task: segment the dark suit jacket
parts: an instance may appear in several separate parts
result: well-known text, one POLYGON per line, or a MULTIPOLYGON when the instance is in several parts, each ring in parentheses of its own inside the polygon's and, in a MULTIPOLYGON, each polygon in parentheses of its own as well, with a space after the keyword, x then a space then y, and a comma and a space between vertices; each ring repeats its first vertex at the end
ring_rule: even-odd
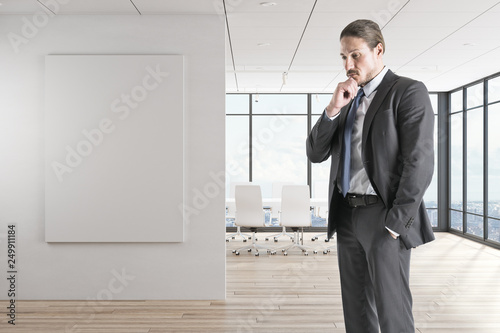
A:
MULTIPOLYGON (((364 167, 375 191, 386 207, 387 213, 385 220, 386 227, 400 234, 400 239, 408 249, 433 240, 434 237, 422 198, 432 178, 434 163, 433 141, 434 137, 434 115, 427 90, 423 83, 407 78, 398 76, 389 70, 381 82, 365 116, 362 137, 362 159, 364 167)), ((314 163, 323 162, 332 156, 329 190, 328 238, 332 237, 336 229, 336 213, 338 205, 342 199, 336 185, 346 115, 351 103, 341 109, 339 116, 332 121, 321 116, 307 138, 307 157, 314 163)))

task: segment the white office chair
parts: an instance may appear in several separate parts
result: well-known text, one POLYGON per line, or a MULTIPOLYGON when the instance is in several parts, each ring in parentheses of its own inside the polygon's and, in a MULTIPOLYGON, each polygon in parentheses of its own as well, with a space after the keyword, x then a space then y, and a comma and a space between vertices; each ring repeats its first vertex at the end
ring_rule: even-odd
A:
MULTIPOLYGON (((282 187, 285 185, 292 185, 292 183, 286 182, 274 182, 272 189, 272 194, 273 198, 281 198, 282 192, 282 187)), ((286 227, 282 227, 281 233, 271 235, 265 238, 266 242, 267 241, 272 238, 274 239, 274 242, 278 242, 278 239, 283 236, 288 236, 293 242, 294 238, 294 235, 286 232, 286 227)), ((277 202, 270 205, 271 210, 270 219, 270 225, 273 218, 277 218, 279 221, 279 216, 281 208, 281 202, 277 202)))
MULTIPOLYGON (((306 227, 311 226, 310 196, 309 187, 308 185, 284 185, 282 189, 281 211, 280 218, 280 225, 287 227, 291 227, 295 234, 294 238, 295 242, 293 244, 280 249, 286 257, 288 251, 294 248, 299 248, 306 255, 308 255, 308 250, 313 248, 300 244, 299 229, 306 227)), ((313 250, 313 254, 317 254, 317 250, 313 250)))
MULTIPOLYGON (((238 236, 242 238, 244 243, 248 241, 246 240, 251 238, 250 234, 245 234, 241 232, 241 230, 240 226, 237 226, 237 228, 236 233, 231 234, 226 236, 226 242, 229 242, 230 239, 234 239, 238 236)), ((227 205, 227 210, 226 219, 229 218, 235 219, 235 215, 236 207, 235 202, 229 202, 225 205, 227 205)), ((230 197, 233 198, 235 197, 235 187, 239 185, 248 185, 252 183, 248 182, 232 182, 230 185, 230 197)))
POLYGON ((268 247, 256 244, 256 239, 255 234, 258 227, 265 227, 265 214, 263 209, 261 189, 259 185, 238 185, 235 189, 235 200, 236 206, 235 225, 243 227, 248 227, 252 232, 252 243, 244 247, 231 251, 237 255, 239 255, 241 251, 246 250, 250 253, 253 249, 255 252, 255 256, 259 256, 259 249, 265 250, 269 253, 273 254, 277 253, 272 249, 268 247))

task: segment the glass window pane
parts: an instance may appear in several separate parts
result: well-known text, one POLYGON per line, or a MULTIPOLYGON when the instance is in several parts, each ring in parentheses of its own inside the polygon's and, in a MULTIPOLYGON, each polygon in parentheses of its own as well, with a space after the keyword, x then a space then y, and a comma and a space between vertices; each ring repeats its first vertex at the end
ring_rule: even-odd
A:
POLYGON ((483 108, 467 111, 467 212, 479 214, 483 214, 483 148, 483 108))
POLYGON ((311 100, 312 108, 312 114, 322 114, 324 110, 329 103, 332 97, 332 94, 315 94, 313 95, 312 96, 312 102, 311 100))
POLYGON ((500 100, 500 76, 487 81, 488 82, 488 103, 491 103, 500 100))
POLYGON ((252 180, 257 184, 261 185, 263 197, 272 197, 272 184, 276 182, 288 182, 296 184, 307 184, 307 159, 305 149, 305 145, 307 129, 307 116, 253 116, 252 152, 253 156, 252 167, 253 173, 252 180))
MULTIPOLYGON (((311 190, 312 198, 328 198, 328 193, 331 159, 332 158, 328 158, 327 160, 321 163, 311 163, 311 190)), ((314 214, 312 222, 312 225, 316 227, 323 227, 327 226, 328 206, 321 206, 319 207, 314 207, 314 214)), ((311 127, 315 125, 317 121, 320 117, 320 115, 312 116, 311 127)), ((331 95, 327 97, 330 99, 331 95)))
POLYGON ((427 209, 427 213, 432 226, 433 227, 438 227, 438 210, 436 209, 427 209))
POLYGON ((260 94, 258 98, 258 102, 255 98, 255 94, 252 102, 252 114, 307 114, 307 94, 260 94))
POLYGON ((437 208, 438 189, 437 174, 437 166, 438 168, 437 161, 438 163, 437 154, 438 150, 437 149, 438 142, 437 133, 437 116, 435 117, 434 136, 434 170, 433 177, 429 186, 424 196, 424 201, 427 208, 437 208))
POLYGON ((226 116, 226 197, 230 197, 230 184, 236 182, 248 182, 249 178, 249 116, 226 116))
POLYGON ((450 211, 451 227, 451 228, 462 231, 463 229, 463 213, 458 211, 450 211))
MULTIPOLYGON (((326 203, 328 201, 329 179, 330 172, 331 158, 321 163, 312 163, 311 174, 311 182, 312 198, 326 199, 325 200, 326 203)), ((312 224, 315 227, 326 227, 327 225, 328 210, 329 210, 327 205, 320 206, 314 207, 314 214, 312 224)))
MULTIPOLYGON (((311 187, 312 198, 324 198, 328 197, 328 186, 330 173, 331 157, 325 161, 320 163, 312 163, 311 165, 312 189, 311 187)), ((312 116, 311 126, 312 128, 320 117, 321 116, 312 116)))
POLYGON ((451 113, 464 110, 463 109, 463 93, 462 89, 451 94, 451 104, 450 109, 451 113))
MULTIPOLYGON (((438 94, 432 93, 434 94, 429 94, 430 99, 433 110, 436 115, 438 112, 438 94)), ((436 123, 437 125, 437 122, 436 123)))
POLYGON ((227 94, 226 97, 226 114, 249 114, 249 95, 247 94, 227 94))
POLYGON ((492 217, 500 218, 500 132, 498 129, 498 124, 500 124, 500 104, 495 104, 490 106, 489 105, 488 114, 488 215, 492 217))
POLYGON ((450 118, 451 125, 450 132, 450 150, 451 188, 451 203, 450 208, 458 210, 463 210, 463 113, 452 114, 450 118))
POLYGON ((468 88, 467 89, 467 109, 483 105, 483 83, 480 83, 475 85, 468 88))
POLYGON ((330 158, 325 161, 321 163, 312 163, 311 173, 312 181, 312 198, 328 198, 328 192, 329 180, 330 172, 331 158, 330 158))
POLYGON ((500 220, 491 218, 489 219, 488 220, 488 239, 491 240, 498 242, 500 242, 500 220))
POLYGON ((481 216, 471 214, 467 214, 467 233, 482 237, 483 237, 483 217, 481 216))

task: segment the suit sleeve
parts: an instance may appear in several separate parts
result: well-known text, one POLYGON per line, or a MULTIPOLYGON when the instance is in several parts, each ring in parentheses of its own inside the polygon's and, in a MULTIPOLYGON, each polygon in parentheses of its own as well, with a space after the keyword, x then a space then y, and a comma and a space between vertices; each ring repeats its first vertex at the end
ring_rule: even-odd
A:
POLYGON ((400 152, 399 159, 400 178, 397 187, 394 201, 386 217, 386 227, 398 233, 404 238, 417 216, 424 194, 432 179, 434 167, 434 115, 427 90, 421 82, 414 81, 404 92, 397 108, 397 123, 400 152))
POLYGON ((339 117, 337 117, 332 120, 327 117, 324 111, 311 131, 307 139, 306 144, 306 152, 307 156, 312 163, 319 163, 324 161, 328 159, 331 153, 331 149, 332 141, 333 137, 337 130, 339 121, 339 117))

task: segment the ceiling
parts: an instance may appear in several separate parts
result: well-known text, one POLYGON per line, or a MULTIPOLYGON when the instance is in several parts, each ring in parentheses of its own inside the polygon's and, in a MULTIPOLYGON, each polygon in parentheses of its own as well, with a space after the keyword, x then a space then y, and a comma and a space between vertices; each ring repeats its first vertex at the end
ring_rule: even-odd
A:
POLYGON ((381 26, 386 42, 385 64, 399 75, 407 76, 423 81, 430 91, 447 91, 500 71, 500 1, 494 0, 461 1, 453 0, 359 0, 354 4, 349 1, 331 0, 211 0, 0 0, 0 15, 18 14, 31 15, 41 11, 51 11, 50 15, 147 15, 170 14, 217 14, 226 23, 226 92, 304 92, 327 93, 333 91, 337 83, 346 79, 339 53, 338 37, 342 28, 355 19, 362 18, 372 19, 381 26))

